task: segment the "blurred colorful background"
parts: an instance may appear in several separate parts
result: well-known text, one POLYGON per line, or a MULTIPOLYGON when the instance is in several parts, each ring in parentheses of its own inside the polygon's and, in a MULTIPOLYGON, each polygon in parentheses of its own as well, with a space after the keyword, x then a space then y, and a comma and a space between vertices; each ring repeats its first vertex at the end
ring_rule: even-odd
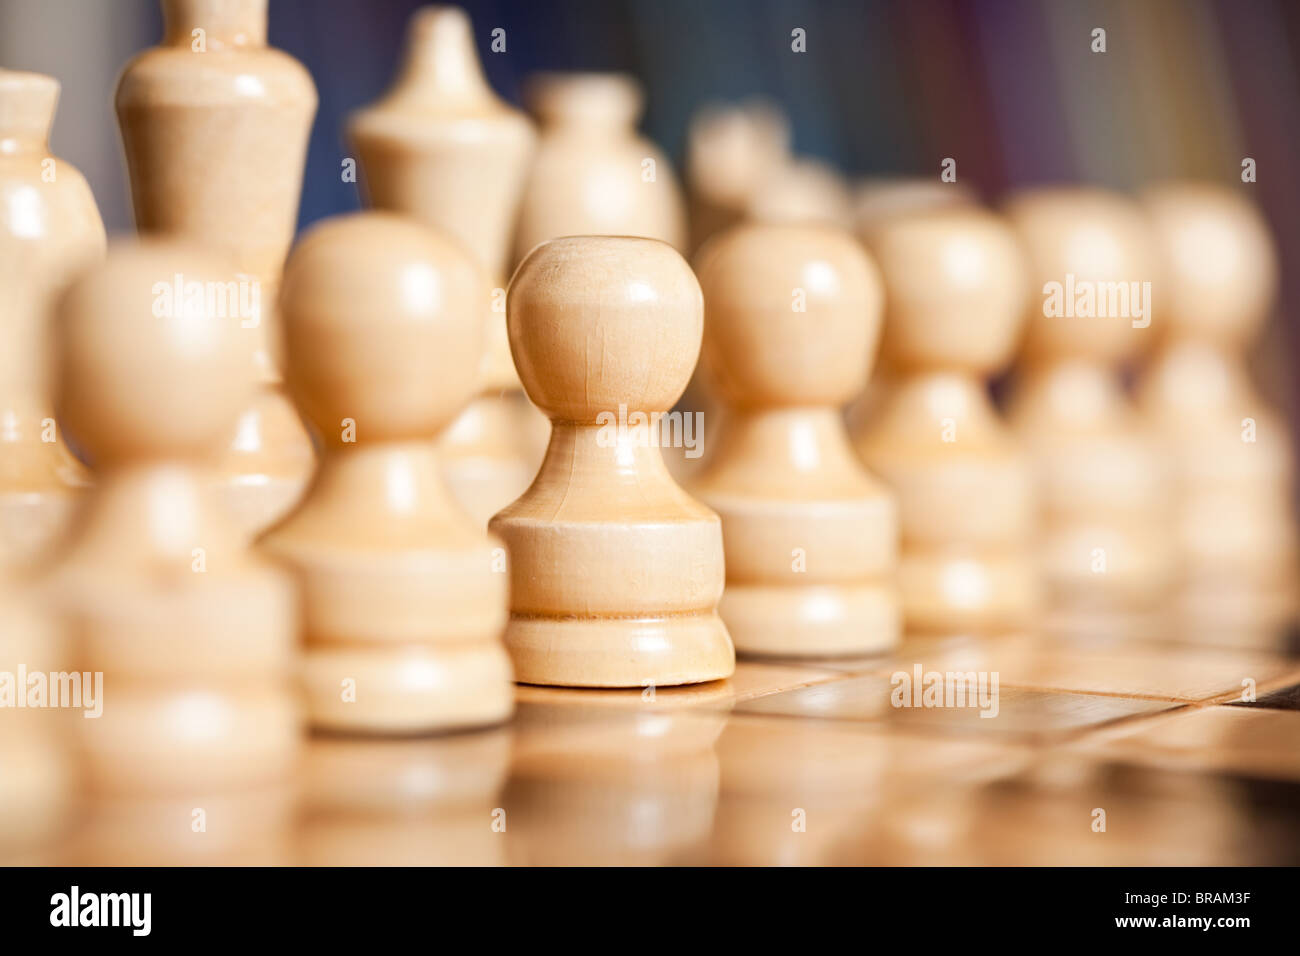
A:
MULTIPOLYGON (((1289 268, 1300 252, 1300 88, 1300 5, 1279 0, 591 0, 466 0, 489 79, 501 95, 518 104, 523 78, 540 69, 622 70, 639 77, 648 93, 643 129, 681 164, 690 117, 705 103, 762 96, 785 109, 796 152, 828 161, 849 175, 937 175, 944 157, 956 158, 958 180, 990 199, 1020 185, 1073 180, 1128 189, 1155 179, 1190 175, 1237 184, 1243 158, 1256 160, 1259 180, 1249 187, 1272 223, 1283 261, 1282 317, 1261 343, 1266 391, 1292 413, 1296 404, 1285 380, 1296 345, 1300 271, 1289 268), (791 51, 791 30, 806 30, 806 53, 791 51), (491 32, 506 30, 506 51, 491 51, 491 32), (1106 30, 1106 53, 1091 51, 1096 28, 1106 30)), ((64 85, 52 148, 85 172, 110 233, 130 230, 130 206, 110 96, 126 59, 159 39, 163 25, 156 0, 0 0, 0 64, 54 74, 64 85)), ((342 125, 346 113, 375 99, 393 77, 408 18, 421 0, 272 0, 269 41, 307 64, 321 94, 303 188, 300 225, 359 206, 357 185, 341 181, 342 125)))

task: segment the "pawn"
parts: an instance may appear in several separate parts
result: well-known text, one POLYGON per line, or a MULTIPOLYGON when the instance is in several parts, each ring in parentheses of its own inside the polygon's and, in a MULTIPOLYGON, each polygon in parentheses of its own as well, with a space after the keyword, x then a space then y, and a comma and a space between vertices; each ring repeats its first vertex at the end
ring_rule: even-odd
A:
POLYGON ((1274 306, 1278 280, 1276 252, 1262 216, 1247 200, 1222 187, 1193 183, 1171 183, 1150 189, 1143 198, 1165 266, 1161 314, 1166 323, 1158 351, 1143 377, 1139 391, 1139 406, 1172 453, 1177 487, 1177 540, 1185 563, 1177 594, 1179 632, 1245 640, 1251 634, 1268 643, 1293 615, 1297 554, 1295 522, 1291 504, 1293 450, 1285 423, 1260 395, 1247 368, 1246 354, 1274 306))
POLYGON ((279 341, 275 304, 282 266, 294 235, 309 136, 317 105, 317 94, 308 70, 287 54, 267 45, 267 0, 163 0, 164 42, 139 54, 122 72, 115 98, 137 229, 141 235, 184 239, 218 250, 231 258, 240 274, 233 285, 242 322, 258 337, 253 359, 261 384, 231 430, 228 451, 213 475, 224 509, 249 540, 287 513, 303 493, 314 466, 314 453, 306 428, 284 393, 276 352, 279 341))
POLYGON ((27 566, 41 558, 66 531, 77 500, 86 483, 85 470, 61 438, 53 413, 48 381, 50 357, 47 314, 57 294, 80 269, 104 254, 105 232, 92 193, 81 174, 63 160, 49 156, 48 138, 59 93, 59 82, 43 75, 0 70, 0 177, 0 356, 0 565, 27 566))
POLYGON ((407 733, 492 724, 508 718, 513 704, 509 661, 499 642, 506 611, 505 553, 455 505, 443 480, 434 440, 474 393, 484 341, 480 310, 488 280, 467 252, 430 229, 389 213, 369 212, 333 218, 313 228, 293 251, 286 266, 281 306, 286 336, 287 380, 293 395, 318 434, 324 456, 316 479, 298 509, 263 538, 264 547, 296 571, 303 591, 309 719, 316 728, 382 733, 407 733))
MULTIPOLYGON (((349 121, 349 138, 355 143, 367 199, 374 208, 407 214, 461 242, 487 272, 493 290, 505 290, 511 235, 536 137, 529 119, 499 99, 482 73, 468 16, 458 8, 437 6, 418 9, 409 25, 406 57, 393 85, 380 101, 356 113, 349 121)), ((485 527, 491 515, 523 493, 541 461, 548 430, 546 420, 524 399, 510 353, 505 327, 504 292, 493 292, 479 306, 488 331, 480 393, 442 437, 444 475, 461 505, 485 527)))
POLYGON ((978 209, 940 209, 887 220, 867 237, 886 285, 885 353, 897 378, 856 443, 864 460, 898 495, 901 532, 900 587, 907 632, 996 634, 1019 629, 1028 623, 1038 598, 1030 550, 1035 505, 1028 462, 1002 424, 987 394, 985 380, 1010 360, 1023 317, 1026 267, 1011 231, 993 215, 978 209))
POLYGON ((1012 197, 1005 211, 1021 236, 1029 258, 1027 331, 1008 408, 1009 418, 1034 458, 1042 497, 1041 543, 1048 602, 1048 630, 1068 635, 1158 635, 1175 563, 1166 469, 1155 436, 1141 421, 1125 391, 1120 371, 1155 335, 1150 292, 1158 278, 1153 238, 1135 203, 1121 196, 1098 189, 1035 189, 1012 197))
POLYGON ((299 712, 291 684, 296 640, 295 595, 289 578, 251 552, 211 496, 210 467, 255 388, 252 333, 217 307, 215 294, 170 300, 159 293, 178 271, 210 292, 233 280, 234 267, 208 253, 156 241, 112 248, 105 263, 84 274, 64 296, 56 316, 58 407, 70 436, 92 464, 97 482, 79 526, 50 579, 78 643, 80 671, 102 672, 106 699, 99 719, 77 720, 94 814, 85 850, 93 860, 125 861, 116 853, 129 850, 133 861, 212 860, 273 842, 270 835, 286 806, 301 740, 299 712))
POLYGON ((636 125, 642 109, 642 93, 634 78, 621 74, 551 73, 534 77, 527 90, 528 101, 541 126, 541 139, 526 187, 516 232, 516 263, 540 242, 557 237, 585 235, 623 235, 660 239, 681 250, 686 242, 684 207, 677 180, 668 158, 655 145, 637 134, 636 125))
POLYGON ((747 216, 751 201, 763 183, 770 181, 790 157, 790 132, 788 119, 778 107, 763 100, 754 100, 736 105, 709 104, 692 116, 687 133, 686 152, 686 174, 690 206, 691 249, 698 250, 708 238, 737 224, 747 216))
POLYGON ((739 653, 788 656, 828 656, 879 652, 897 644, 900 634, 900 609, 894 581, 897 559, 897 524, 893 494, 868 474, 850 446, 839 409, 862 387, 879 338, 883 291, 876 268, 849 234, 816 226, 740 225, 707 245, 698 268, 708 314, 702 358, 729 412, 709 464, 690 489, 721 516, 728 582, 719 609, 739 653))
POLYGON ((716 609, 725 582, 720 518, 683 491, 670 477, 658 447, 665 430, 680 440, 682 423, 664 415, 684 390, 700 351, 704 310, 699 284, 681 256, 665 243, 630 237, 571 237, 551 241, 536 248, 518 268, 509 289, 507 321, 512 350, 527 394, 552 421, 551 440, 541 469, 525 495, 493 517, 490 528, 504 540, 511 556, 511 614, 505 637, 520 682, 598 687, 668 686, 725 678, 734 670, 734 649, 716 609))

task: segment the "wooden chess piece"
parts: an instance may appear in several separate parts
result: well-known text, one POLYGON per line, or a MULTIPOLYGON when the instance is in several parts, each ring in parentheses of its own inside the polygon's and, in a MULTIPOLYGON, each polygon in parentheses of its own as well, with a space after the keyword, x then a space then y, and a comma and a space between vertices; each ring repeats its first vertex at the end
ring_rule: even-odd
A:
POLYGON ((1135 203, 1123 196, 1094 188, 1044 188, 1013 195, 1005 211, 1022 238, 1029 259, 1027 332, 1008 409, 1009 418, 1033 456, 1040 477, 1042 557, 1048 601, 1048 629, 1069 635, 1122 637, 1158 633, 1175 562, 1167 474, 1154 433, 1143 426, 1124 389, 1120 371, 1153 337, 1150 291, 1158 280, 1153 238, 1135 203))
POLYGON ((281 269, 294 233, 308 138, 318 98, 310 76, 298 61, 266 44, 267 0, 162 0, 166 35, 161 46, 144 51, 128 65, 117 87, 116 106, 130 179, 136 225, 142 235, 174 236, 196 241, 232 256, 240 274, 229 296, 239 299, 240 319, 260 336, 255 361, 263 384, 240 417, 217 480, 233 520, 250 538, 285 514, 300 497, 314 466, 314 453, 302 421, 284 394, 275 352, 279 343, 275 305, 281 269))
POLYGON ((690 210, 691 248, 698 251, 707 239, 738 224, 747 217, 751 201, 763 183, 770 181, 777 170, 788 161, 790 154, 790 132, 788 120, 778 107, 760 99, 736 105, 709 104, 692 117, 687 134, 686 173, 690 210))
POLYGON ((254 555, 212 496, 210 467, 255 388, 254 333, 219 307, 214 291, 232 280, 236 269, 213 254, 168 241, 110 248, 106 262, 83 274, 62 298, 56 318, 58 409, 74 444, 86 453, 97 480, 76 532, 49 579, 79 646, 80 670, 103 673, 104 704, 100 718, 77 721, 94 816, 84 845, 90 860, 135 861, 222 859, 227 852, 267 845, 276 820, 282 820, 301 740, 299 711, 291 683, 296 635, 295 596, 289 577, 254 555), (179 272, 204 292, 177 299, 170 297, 172 277, 179 272))
POLYGON ((520 261, 539 243, 556 237, 586 235, 636 236, 662 240, 679 249, 686 247, 685 217, 680 188, 670 162, 658 147, 638 134, 635 127, 642 108, 642 93, 634 78, 621 74, 575 73, 546 73, 532 78, 525 92, 531 109, 541 124, 541 138, 526 186, 516 233, 515 258, 520 261))
POLYGON ((418 10, 410 22, 405 60, 392 88, 376 103, 351 116, 347 133, 356 148, 367 199, 374 208, 405 213, 458 240, 478 258, 496 291, 480 305, 489 332, 480 393, 442 437, 441 447, 445 477, 462 507, 485 526, 491 516, 522 493, 535 474, 545 448, 548 423, 523 396, 506 337, 504 290, 511 235, 536 137, 529 119, 499 99, 486 81, 476 53, 469 17, 459 8, 435 6, 418 10))
POLYGON ((1292 493, 1294 452, 1284 420, 1264 401, 1253 381, 1244 356, 1275 304, 1278 280, 1277 256, 1264 219, 1249 201, 1225 187, 1187 182, 1162 184, 1147 191, 1143 197, 1166 272, 1159 290, 1163 338, 1142 380, 1138 395, 1141 409, 1171 451, 1177 490, 1177 543, 1185 563, 1175 599, 1179 632, 1219 639, 1273 641, 1294 615, 1297 548, 1292 493))
POLYGON ((0 342, 0 532, 0 561, 27 567, 39 559, 66 530, 79 494, 86 484, 85 470, 60 437, 49 393, 50 346, 47 315, 55 296, 80 269, 104 254, 105 232, 92 194, 82 175, 68 163, 49 154, 48 140, 60 87, 51 76, 0 70, 0 342))
POLYGON ((850 189, 842 174, 828 163, 809 157, 792 157, 769 174, 751 198, 747 211, 747 218, 753 221, 769 223, 815 224, 846 228, 852 225, 852 205, 850 189))
POLYGON ((830 656, 879 652, 898 644, 902 618, 895 583, 898 528, 893 494, 866 471, 849 442, 839 409, 862 387, 879 339, 883 288, 877 269, 851 235, 827 227, 756 224, 738 227, 712 240, 702 253, 698 270, 707 312, 702 359, 730 412, 708 465, 689 489, 721 517, 728 579, 719 609, 739 653, 786 656, 830 656))
POLYGON ((679 397, 699 356, 704 309, 698 282, 680 255, 664 242, 628 237, 572 237, 550 241, 534 250, 517 269, 508 294, 508 331, 517 366, 528 397, 552 419, 552 436, 542 468, 527 493, 495 516, 489 527, 504 540, 511 556, 511 614, 505 637, 520 682, 599 687, 669 686, 725 678, 734 670, 734 649, 716 609, 724 584, 723 544, 718 516, 682 491, 669 476, 659 450, 662 416, 679 397))
MULTIPOLYGON (((877 177, 862 180, 856 188, 852 205, 852 215, 855 233, 867 243, 870 234, 888 221, 933 209, 977 206, 977 200, 973 192, 962 184, 942 182, 935 177, 877 177)), ((860 441, 890 393, 897 378, 895 371, 890 367, 888 355, 882 354, 876 364, 870 382, 845 411, 846 422, 851 436, 855 442, 860 441)))
POLYGON ((858 450, 870 468, 890 483, 898 496, 901 532, 900 585, 906 629, 910 632, 951 633, 1014 631, 1028 624, 1037 600, 1037 583, 1030 553, 1035 512, 1029 463, 998 417, 986 391, 985 379, 1008 363, 1017 342, 1025 301, 1025 265, 1014 235, 999 219, 981 209, 929 210, 885 222, 867 238, 887 288, 884 349, 898 377, 869 428, 858 437, 858 450))
POLYGON ((513 703, 509 661, 499 641, 507 612, 505 551, 456 506, 444 484, 434 440, 474 393, 484 342, 480 308, 488 283, 480 267, 461 247, 422 225, 390 213, 367 212, 330 219, 314 227, 295 247, 286 265, 281 299, 289 388, 322 441, 323 459, 316 479, 299 507, 261 540, 265 548, 297 571, 303 592, 309 717, 315 728, 383 733, 429 731, 497 723, 509 716, 513 703))

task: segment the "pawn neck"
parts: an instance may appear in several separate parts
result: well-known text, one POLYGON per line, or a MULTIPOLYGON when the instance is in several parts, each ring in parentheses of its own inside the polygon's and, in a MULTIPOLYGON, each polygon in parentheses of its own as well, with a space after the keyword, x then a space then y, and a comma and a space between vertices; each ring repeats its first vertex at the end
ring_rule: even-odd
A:
POLYGON ((194 32, 201 29, 205 48, 209 50, 227 47, 265 47, 267 38, 267 0, 163 0, 164 32, 164 45, 191 48, 199 35, 194 32))
POLYGON ((444 104, 448 101, 496 101, 483 73, 475 44, 469 19, 461 9, 436 6, 420 10, 412 17, 404 62, 396 87, 401 94, 434 104, 444 104))
POLYGON ((39 74, 0 70, 0 153, 14 153, 22 151, 48 152, 48 142, 59 95, 59 84, 53 78, 39 74))

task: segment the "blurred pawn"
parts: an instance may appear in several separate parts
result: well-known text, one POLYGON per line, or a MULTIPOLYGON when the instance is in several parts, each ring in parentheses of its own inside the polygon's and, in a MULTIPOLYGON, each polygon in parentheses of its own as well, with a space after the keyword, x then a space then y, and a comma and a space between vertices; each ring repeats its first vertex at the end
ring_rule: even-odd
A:
POLYGON ((901 534, 900 585, 907 632, 953 635, 1014 633, 1029 624, 1038 600, 1038 581, 1031 554, 1035 502, 1029 461, 998 415, 988 395, 985 380, 1008 364, 1022 328, 1026 287, 1024 256, 1004 221, 982 209, 936 209, 888 221, 868 234, 868 242, 885 282, 884 350, 898 378, 867 427, 856 436, 857 449, 873 472, 884 478, 898 496, 901 534))
POLYGON ((286 376, 290 390, 323 444, 320 472, 297 509, 260 539, 263 547, 294 570, 302 587, 309 719, 315 728, 366 733, 410 733, 489 725, 508 718, 512 705, 511 667, 500 637, 506 618, 507 573, 504 549, 458 507, 443 479, 435 439, 474 394, 485 339, 480 307, 488 279, 466 250, 427 227, 395 214, 371 211, 329 218, 310 229, 293 250, 285 268, 281 305, 286 341, 286 376))
POLYGON ((852 224, 852 209, 851 192, 842 175, 830 164, 808 157, 792 158, 763 179, 749 203, 747 213, 751 221, 776 224, 813 224, 847 228, 852 224))
POLYGON ((1151 342, 1161 318, 1151 310, 1158 266, 1153 237, 1135 202, 1098 188, 1043 189, 1021 192, 1009 200, 1005 211, 1020 235, 1029 258, 1027 333, 1008 408, 1010 420, 1034 456, 1042 499, 1041 544, 1048 603, 1047 627, 1051 632, 1091 638, 1165 635, 1164 610, 1175 566, 1167 470, 1154 433, 1143 424, 1125 393, 1121 368, 1151 342))
POLYGON ((788 121, 778 107, 759 98, 736 105, 709 104, 692 116, 687 134, 686 178, 690 203, 691 249, 697 251, 710 236, 736 225, 747 216, 750 203, 762 184, 771 180, 790 155, 790 133, 788 121))
POLYGON ((55 421, 49 391, 50 344, 47 314, 58 293, 82 267, 104 255, 105 233, 93 196, 81 173, 63 160, 50 156, 48 139, 60 88, 53 77, 0 69, 0 344, 0 522, 0 565, 25 566, 41 558, 65 533, 87 479, 85 470, 66 445, 55 421))
MULTIPOLYGON (((852 201, 853 230, 865 244, 873 232, 892 220, 936 209, 979 206, 973 191, 963 184, 943 182, 934 177, 874 177, 861 180, 855 189, 852 201)), ((846 423, 852 435, 858 436, 870 428, 871 419, 883 405, 886 397, 896 382, 897 374, 890 364, 888 355, 881 353, 865 388, 845 410, 846 423)))
POLYGON ((711 241, 700 256, 699 274, 707 315, 702 358, 730 412, 708 464, 689 488, 721 517, 728 579, 719 608, 739 653, 802 657, 858 655, 882 652, 898 644, 902 622, 894 579, 897 567, 897 511, 893 493, 863 467, 848 439, 839 408, 863 385, 880 336, 883 289, 878 270, 849 233, 827 227, 755 224, 736 227, 711 241))
POLYGON ((510 767, 511 732, 506 728, 420 739, 351 739, 335 736, 316 736, 307 744, 302 785, 303 815, 298 838, 299 864, 310 866, 476 866, 505 864, 509 821, 501 805, 500 793, 510 767))
POLYGON ((1235 191, 1208 184, 1174 183, 1151 188, 1144 196, 1165 270, 1160 313, 1164 325, 1159 350, 1147 368, 1139 390, 1139 405, 1172 451, 1178 490, 1177 545, 1185 561, 1176 601, 1178 632, 1201 638, 1258 643, 1272 642, 1294 616, 1297 572, 1296 531, 1291 501, 1294 452, 1285 421, 1268 405, 1251 380, 1245 356, 1275 304, 1278 279, 1277 257, 1266 224, 1255 207, 1235 191))
POLYGON ((77 721, 92 806, 79 849, 82 863, 272 862, 280 845, 302 730, 291 680, 296 629, 294 592, 287 577, 252 553, 212 497, 211 466, 255 389, 254 334, 217 304, 235 272, 226 262, 181 245, 154 241, 111 248, 106 262, 84 274, 63 298, 56 317, 59 409, 72 440, 87 453, 98 483, 51 581, 78 642, 79 669, 103 674, 103 716, 77 721), (182 275, 185 296, 172 299, 173 279, 182 275))
POLYGON ((542 129, 539 144, 525 189, 516 232, 515 261, 520 261, 537 245, 552 238, 583 235, 612 235, 659 239, 683 251, 687 242, 683 199, 671 163, 659 148, 636 132, 644 97, 635 79, 623 74, 579 73, 545 73, 532 77, 526 86, 526 98, 542 129))

